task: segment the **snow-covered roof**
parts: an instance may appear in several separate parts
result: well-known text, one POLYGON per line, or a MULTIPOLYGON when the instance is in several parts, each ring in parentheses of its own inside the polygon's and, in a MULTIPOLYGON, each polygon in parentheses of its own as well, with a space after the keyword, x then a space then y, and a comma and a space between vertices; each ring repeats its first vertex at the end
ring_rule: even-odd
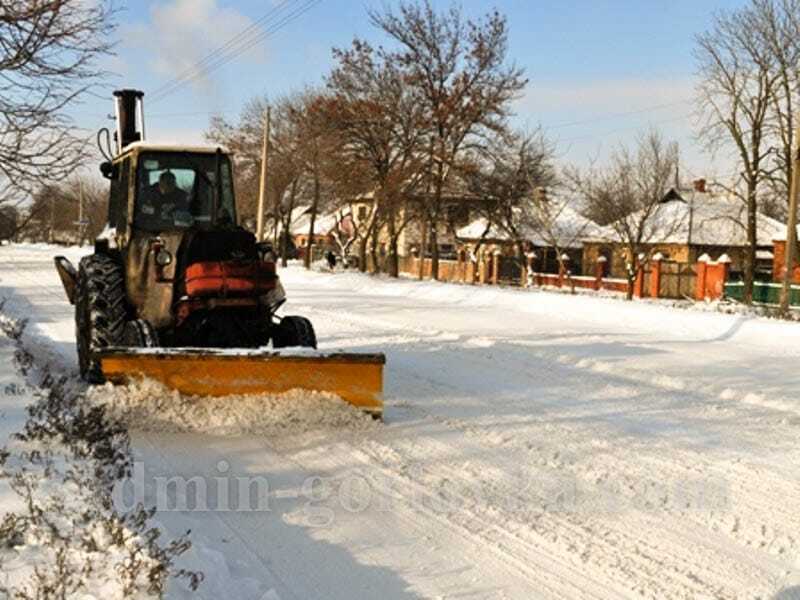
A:
MULTIPOLYGON (((788 232, 788 227, 784 226, 780 234, 773 238, 774 241, 786 241, 788 232)), ((800 224, 797 227, 797 238, 800 239, 800 224)))
MULTIPOLYGON (((326 235, 335 230, 341 218, 338 212, 330 213, 317 213, 314 224, 314 231, 315 235, 326 235)), ((292 221, 290 231, 290 235, 308 235, 310 228, 311 213, 307 207, 303 207, 292 221)))
MULTIPOLYGON (((692 245, 724 246, 747 246, 747 238, 745 226, 747 218, 746 206, 741 200, 725 195, 716 195, 707 192, 681 191, 677 197, 661 204, 650 219, 642 240, 647 243, 670 244, 687 244, 690 240, 692 245)), ((762 213, 757 215, 757 246, 770 246, 777 236, 785 235, 786 225, 762 213)), ((608 226, 606 236, 600 236, 591 239, 598 241, 615 240, 613 230, 608 226)), ((627 218, 635 223, 640 213, 635 213, 627 218)))
MULTIPOLYGON (((551 233, 556 239, 560 247, 581 248, 583 238, 597 236, 603 234, 603 228, 580 214, 568 205, 560 206, 555 205, 554 209, 556 213, 551 233)), ((478 218, 455 232, 458 238, 469 240, 479 239, 486 229, 487 220, 483 218, 478 218)), ((535 245, 542 246, 549 246, 551 241, 547 239, 551 237, 543 232, 532 222, 519 227, 523 237, 535 245)), ((504 241, 511 241, 510 237, 505 231, 492 224, 486 237, 493 240, 504 241)))

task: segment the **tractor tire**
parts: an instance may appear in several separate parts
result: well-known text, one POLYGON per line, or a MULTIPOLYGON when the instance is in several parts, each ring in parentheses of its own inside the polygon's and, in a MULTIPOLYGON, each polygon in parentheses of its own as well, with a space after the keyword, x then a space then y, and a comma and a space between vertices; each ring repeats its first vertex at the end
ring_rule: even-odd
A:
POLYGON ((159 341, 157 333, 150 323, 143 319, 136 319, 125 322, 124 326, 122 345, 134 348, 151 348, 159 346, 159 341))
POLYGON ((315 332, 312 323, 306 318, 299 316, 287 316, 282 318, 280 322, 273 330, 272 342, 274 348, 295 347, 302 347, 317 348, 317 341, 315 332))
POLYGON ((96 351, 106 347, 120 345, 123 340, 124 328, 127 317, 126 299, 123 269, 118 263, 108 256, 95 254, 84 257, 79 264, 76 294, 76 330, 77 350, 81 377, 90 383, 96 384, 105 382, 99 362, 93 356, 96 351))

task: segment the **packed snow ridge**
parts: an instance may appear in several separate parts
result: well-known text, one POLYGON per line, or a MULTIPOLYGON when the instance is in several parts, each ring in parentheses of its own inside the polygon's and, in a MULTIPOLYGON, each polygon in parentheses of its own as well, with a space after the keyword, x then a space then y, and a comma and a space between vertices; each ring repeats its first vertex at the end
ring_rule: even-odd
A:
POLYGON ((278 395, 231 395, 220 397, 183 395, 150 378, 123 386, 107 385, 91 387, 87 398, 95 404, 104 406, 109 416, 124 423, 131 429, 158 432, 200 432, 221 435, 292 432, 304 432, 323 429, 363 430, 374 426, 374 419, 332 394, 299 390, 294 390, 278 395))

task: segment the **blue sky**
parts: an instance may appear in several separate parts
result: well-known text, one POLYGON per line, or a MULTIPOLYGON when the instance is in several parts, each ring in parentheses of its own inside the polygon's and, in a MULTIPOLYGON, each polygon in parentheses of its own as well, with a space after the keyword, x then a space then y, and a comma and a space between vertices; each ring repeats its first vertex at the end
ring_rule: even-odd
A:
MULTIPOLYGON (((494 7, 508 16, 510 27, 510 58, 525 69, 531 83, 515 107, 517 124, 530 127, 541 124, 557 144, 560 160, 585 165, 593 159, 603 160, 618 142, 632 142, 637 132, 654 125, 680 143, 685 170, 691 176, 707 175, 727 162, 723 157, 712 158, 695 139, 692 97, 695 85, 695 69, 692 53, 694 35, 708 27, 714 12, 738 7, 744 0, 565 0, 561 2, 499 0, 495 3, 464 0, 461 4, 466 15, 477 16, 494 7)), ((367 7, 382 7, 382 1, 322 0, 232 61, 159 100, 153 93, 265 15, 270 15, 259 27, 275 27, 279 19, 307 0, 147 0, 127 3, 120 12, 117 53, 103 65, 116 74, 111 87, 138 87, 146 92, 148 138, 199 142, 213 112, 234 118, 246 100, 260 94, 276 95, 320 83, 332 64, 331 46, 347 46, 355 34, 375 43, 387 42, 368 22, 367 7)), ((111 108, 111 101, 91 98, 73 111, 80 126, 95 131, 111 108)), ((437 0, 435 4, 444 8, 451 3, 437 0)))

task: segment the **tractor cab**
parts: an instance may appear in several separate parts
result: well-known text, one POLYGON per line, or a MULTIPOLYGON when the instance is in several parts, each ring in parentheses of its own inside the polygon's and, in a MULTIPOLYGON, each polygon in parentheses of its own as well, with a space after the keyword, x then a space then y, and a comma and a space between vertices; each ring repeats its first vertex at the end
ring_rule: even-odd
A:
POLYGON ((230 155, 221 147, 179 147, 141 142, 135 142, 126 147, 125 151, 111 162, 104 165, 103 171, 110 180, 109 219, 113 234, 122 238, 119 245, 123 246, 133 232, 156 233, 233 228, 237 222, 230 155))

